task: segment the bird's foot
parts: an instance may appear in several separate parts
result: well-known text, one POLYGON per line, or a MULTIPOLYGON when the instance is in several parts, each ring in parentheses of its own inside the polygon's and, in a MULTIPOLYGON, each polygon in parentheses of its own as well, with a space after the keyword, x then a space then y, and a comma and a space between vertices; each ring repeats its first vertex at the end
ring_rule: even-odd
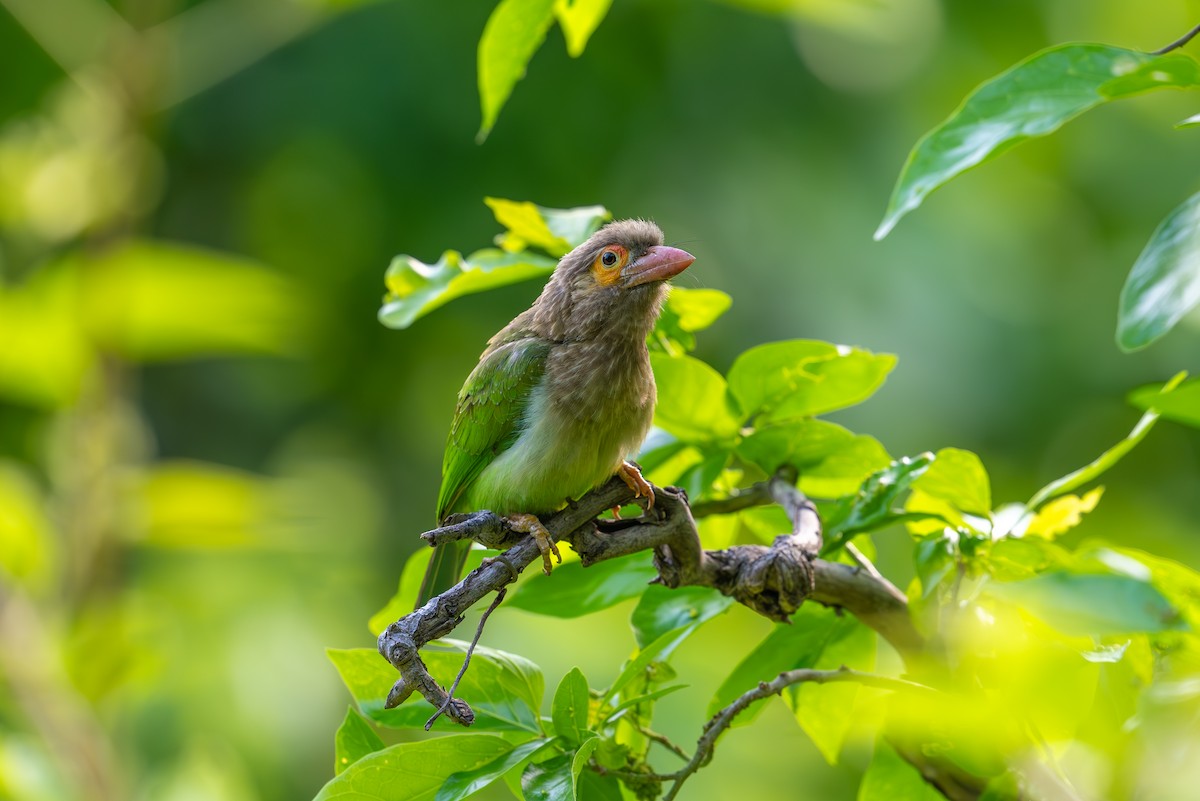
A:
POLYGON ((653 508, 654 502, 654 496, 653 487, 642 475, 639 468, 631 462, 624 460, 617 471, 618 475, 634 493, 635 498, 645 497, 647 510, 653 508))
POLYGON ((552 536, 536 516, 531 514, 518 514, 505 517, 510 529, 517 532, 532 534, 542 556, 543 562, 543 571, 546 576, 550 575, 552 570, 551 553, 561 565, 561 555, 552 536))

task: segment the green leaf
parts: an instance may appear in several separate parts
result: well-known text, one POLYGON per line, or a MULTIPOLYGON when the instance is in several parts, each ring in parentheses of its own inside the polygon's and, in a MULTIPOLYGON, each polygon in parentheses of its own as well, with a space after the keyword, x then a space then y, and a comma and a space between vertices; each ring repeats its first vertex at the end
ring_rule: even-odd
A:
POLYGON ((1144 410, 1153 407, 1162 417, 1200 429, 1200 379, 1193 379, 1164 394, 1160 386, 1143 387, 1131 393, 1129 400, 1135 406, 1144 410))
MULTIPOLYGON (((711 717, 738 697, 763 681, 773 680, 780 673, 797 668, 813 667, 829 645, 849 635, 856 622, 853 618, 837 615, 833 610, 806 603, 792 618, 791 624, 779 624, 745 657, 722 683, 709 703, 707 715, 711 717)), ((734 725, 744 725, 754 719, 762 705, 756 704, 736 718, 734 725)))
POLYGON ((943 797, 925 780, 917 769, 901 758, 883 738, 878 738, 872 760, 864 774, 860 784, 857 801, 944 801, 943 797))
POLYGON ((556 733, 567 742, 574 744, 582 742, 587 736, 589 709, 589 692, 586 678, 579 668, 575 667, 563 677, 555 693, 552 708, 552 717, 556 733))
POLYGON ((640 695, 631 697, 621 702, 612 708, 612 712, 607 716, 607 720, 613 720, 621 711, 634 706, 651 702, 672 694, 689 686, 684 684, 676 684, 665 687, 640 695))
POLYGON ((636 679, 649 677, 652 671, 651 666, 653 662, 665 660, 674 649, 695 630, 696 624, 689 624, 664 633, 657 639, 643 648, 631 659, 626 662, 614 682, 604 693, 604 701, 611 702, 636 679))
POLYGON ((506 234, 500 239, 504 250, 512 252, 532 246, 542 249, 554 257, 560 257, 583 242, 606 221, 611 218, 611 214, 602 206, 589 206, 566 209, 557 209, 541 207, 527 201, 516 201, 485 196, 484 202, 492 211, 497 221, 506 228, 506 234))
MULTIPOLYGON (((835 765, 855 717, 855 703, 861 686, 851 681, 821 685, 806 683, 795 686, 784 695, 798 723, 813 742, 829 764, 835 765)), ((875 667, 876 638, 874 632, 853 618, 849 618, 851 624, 839 624, 839 636, 829 639, 813 667, 820 669, 835 670, 843 666, 868 671, 875 667)))
POLYGON ((577 797, 577 785, 579 776, 591 755, 599 743, 599 738, 593 736, 585 742, 572 754, 564 754, 539 763, 530 764, 523 773, 521 785, 525 801, 574 801, 577 797))
POLYGON ((608 12, 612 0, 555 0, 554 12, 562 29, 567 46, 568 53, 574 58, 582 54, 590 37, 608 12))
POLYGON ((351 707, 347 711, 345 718, 335 735, 335 774, 340 774, 353 763, 369 754, 384 748, 383 741, 371 726, 351 707))
POLYGON ((1125 575, 1053 572, 1036 576, 1028 580, 1008 583, 991 582, 983 589, 986 594, 1022 608, 1064 633, 1074 635, 1102 635, 1165 631, 1179 628, 1181 623, 1179 613, 1154 586, 1144 580, 1125 575))
POLYGON ((761 428, 739 442, 736 451, 740 457, 761 467, 766 473, 771 474, 784 465, 794 466, 800 474, 800 487, 805 493, 820 497, 834 497, 852 492, 871 474, 888 466, 891 460, 883 446, 872 437, 854 434, 841 426, 821 420, 805 419, 761 428))
MULTIPOLYGON (((476 646, 470 667, 459 686, 457 695, 468 700, 476 714, 475 728, 485 730, 529 732, 541 735, 540 712, 544 681, 538 667, 522 657, 482 646, 476 646)), ((433 707, 417 694, 395 709, 383 709, 383 703, 398 677, 397 672, 373 649, 328 649, 327 653, 358 705, 360 711, 375 722, 394 728, 421 728, 434 711, 433 707)), ((446 639, 435 643, 455 650, 423 650, 421 656, 433 677, 447 686, 461 667, 466 643, 446 639)))
POLYGON ((905 520, 911 517, 897 508, 898 501, 911 487, 913 483, 935 462, 934 454, 925 453, 914 457, 902 457, 868 478, 855 496, 844 498, 825 518, 825 546, 822 552, 827 553, 839 547, 848 539, 859 533, 863 533, 905 520))
POLYGON ((482 121, 476 140, 482 142, 491 130, 500 111, 517 83, 524 75, 527 64, 544 40, 553 18, 554 0, 501 0, 487 20, 478 48, 478 83, 481 101, 482 121))
POLYGON ((690 624, 698 626, 725 612, 734 603, 733 599, 723 595, 714 589, 701 587, 684 587, 672 589, 659 585, 653 585, 647 588, 631 616, 631 622, 638 645, 644 647, 668 632, 690 624))
POLYGON ((1160 88, 1190 88, 1200 85, 1200 64, 1182 53, 1160 56, 1105 45, 1073 43, 1049 48, 1028 58, 973 90, 947 120, 926 134, 912 149, 900 175, 875 238, 883 239, 903 216, 919 206, 927 195, 965 171, 996 156, 1028 138, 1047 135, 1084 112, 1109 101, 1160 88))
POLYGON ((487 734, 459 734, 423 741, 394 745, 361 758, 325 785, 313 801, 427 801, 452 773, 473 770, 489 763, 512 749, 512 745, 501 737, 487 734))
POLYGON ((0 584, 8 584, 40 586, 50 578, 50 568, 54 561, 56 538, 42 497, 35 482, 22 470, 5 462, 0 462, 0 584))
POLYGON ((465 259, 458 251, 446 250, 435 264, 425 264, 409 255, 395 256, 384 277, 388 291, 378 315, 380 322, 390 328, 405 329, 422 316, 459 297, 549 274, 555 268, 556 260, 530 251, 511 253, 497 249, 483 249, 475 252, 465 259))
POLYGON ((550 576, 537 575, 522 583, 505 605, 549 616, 564 618, 578 617, 608 608, 622 601, 642 594, 657 573, 644 554, 633 554, 628 556, 601 562, 585 568, 578 561, 559 566, 550 576))
POLYGON ((551 744, 553 740, 545 738, 537 738, 521 744, 490 762, 472 770, 457 772, 450 775, 438 790, 434 801, 459 801, 484 788, 526 760, 531 758, 551 744))
MULTIPOLYGON (((1159 398, 1150 397, 1146 399, 1151 407, 1139 420, 1130 433, 1123 439, 1087 465, 1063 477, 1051 482, 1038 491, 1025 506, 1032 510, 1051 498, 1074 490, 1094 480, 1113 466, 1145 438, 1157 421, 1159 414, 1156 409, 1159 398)), ((1181 372, 1164 385, 1160 394, 1165 397, 1177 388, 1187 374, 1181 372)))
POLYGON ((715 289, 691 289, 671 286, 667 300, 653 330, 648 338, 648 343, 652 349, 676 356, 692 351, 696 345, 694 332, 708 328, 730 307, 732 300, 728 294, 715 289))
POLYGON ((1129 352, 1144 348, 1160 338, 1200 302, 1200 192, 1173 210, 1155 231, 1133 266, 1121 291, 1118 314, 1117 341, 1122 350, 1129 352))
POLYGON ((875 392, 895 365, 897 359, 889 354, 873 354, 864 350, 812 340, 791 340, 760 345, 744 352, 735 361, 728 374, 729 388, 745 417, 760 416, 760 424, 821 414, 857 404, 875 392))
POLYGON ((948 535, 945 530, 922 537, 916 544, 914 551, 914 562, 917 574, 922 590, 921 597, 926 598, 955 570, 957 563, 957 551, 955 545, 957 541, 957 535, 952 529, 948 535))
POLYGON ((135 240, 84 262, 86 279, 83 283, 83 313, 88 331, 105 349, 137 361, 163 361, 226 354, 288 355, 296 352, 296 331, 304 330, 302 301, 284 275, 245 258, 170 242, 135 240))
POLYGON ((658 392, 654 423, 686 443, 700 443, 730 439, 738 433, 739 422, 729 407, 725 379, 707 364, 689 356, 670 357, 660 353, 651 353, 650 357, 658 392))
POLYGON ((931 466, 913 482, 912 487, 938 499, 949 503, 962 512, 986 517, 991 511, 991 498, 989 477, 979 457, 972 452, 953 448, 945 448, 938 451, 931 466))
POLYGON ((585 770, 579 775, 576 785, 577 797, 583 801, 623 801, 624 797, 622 793, 620 782, 610 775, 602 776, 592 770, 585 770))

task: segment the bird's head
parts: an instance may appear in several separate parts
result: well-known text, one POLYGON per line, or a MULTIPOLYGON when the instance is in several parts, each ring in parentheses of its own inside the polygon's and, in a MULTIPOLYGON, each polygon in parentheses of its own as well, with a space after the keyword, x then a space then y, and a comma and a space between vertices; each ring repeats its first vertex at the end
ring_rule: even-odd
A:
POLYGON ((695 259, 690 253, 663 244, 663 234, 656 224, 645 220, 632 219, 610 222, 561 259, 550 281, 534 306, 535 319, 549 327, 554 339, 584 339, 607 333, 645 338, 656 319, 664 297, 666 281, 686 269, 695 259))

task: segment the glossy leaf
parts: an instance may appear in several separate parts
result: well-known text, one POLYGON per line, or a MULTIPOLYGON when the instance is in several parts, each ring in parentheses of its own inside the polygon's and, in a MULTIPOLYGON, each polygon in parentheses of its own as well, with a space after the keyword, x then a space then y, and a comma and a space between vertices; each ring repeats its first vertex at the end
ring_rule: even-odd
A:
POLYGON ((499 239, 503 249, 510 252, 520 251, 530 246, 536 247, 557 258, 562 256, 584 241, 612 216, 603 206, 590 206, 561 209, 541 207, 527 201, 516 201, 486 196, 485 202, 492 211, 497 221, 506 228, 506 233, 499 239))
POLYGON ((613 0, 555 0, 554 12, 562 29, 568 52, 573 57, 578 57, 583 53, 590 37, 608 12, 613 0))
POLYGON ((497 249, 483 249, 475 252, 465 259, 458 251, 446 250, 435 264, 426 264, 403 254, 394 258, 384 277, 388 291, 378 315, 381 323, 390 328, 405 329, 422 316, 459 297, 550 274, 556 263, 555 259, 530 251, 512 253, 497 249))
POLYGON ((740 457, 757 465, 770 475, 785 464, 796 468, 800 476, 800 488, 806 493, 820 497, 834 497, 852 492, 871 474, 888 466, 891 460, 883 446, 873 437, 855 434, 838 425, 821 420, 805 419, 760 428, 739 442, 736 452, 740 457))
POLYGON ((828 552, 840 546, 852 536, 909 519, 905 512, 897 507, 900 499, 910 489, 912 485, 934 462, 933 454, 926 453, 913 457, 901 457, 886 468, 874 474, 865 481, 856 495, 843 499, 824 519, 826 544, 823 551, 828 552))
MULTIPOLYGON (((770 681, 782 672, 797 668, 813 667, 830 644, 850 635, 857 622, 853 618, 838 616, 833 610, 806 603, 793 617, 791 624, 779 624, 745 657, 722 683, 709 703, 707 714, 711 716, 763 681, 770 681)), ((761 704, 756 704, 736 718, 734 725, 746 725, 760 712, 761 704)))
POLYGON ((1122 350, 1129 352, 1144 348, 1164 335, 1200 302, 1200 192, 1173 210, 1155 231, 1132 267, 1121 292, 1118 313, 1117 341, 1122 350))
MULTIPOLYGON (((837 764, 838 758, 855 717, 855 703, 861 687, 852 682, 822 684, 797 684, 784 695, 798 723, 813 742, 829 764, 837 764)), ((818 669, 835 670, 843 666, 866 671, 874 670, 875 662, 876 638, 874 632, 852 618, 852 624, 839 624, 839 636, 830 638, 813 666, 818 669)))
POLYGON ((949 118, 920 139, 906 160, 875 238, 883 239, 903 216, 919 206, 926 196, 961 173, 996 156, 1028 138, 1047 135, 1084 112, 1109 101, 1160 88, 1190 88, 1200 85, 1200 64, 1182 53, 1158 56, 1106 45, 1074 43, 1048 48, 1028 58, 973 90, 949 118))
POLYGON ((498 736, 486 734, 459 734, 452 736, 394 745, 361 758, 325 785, 313 801, 427 801, 451 774, 476 769, 491 762, 512 749, 512 744, 498 736))
POLYGON ((648 344, 653 349, 675 357, 694 350, 696 343, 694 333, 709 327, 730 307, 732 300, 728 294, 714 289, 692 289, 672 286, 661 313, 648 339, 648 344))
POLYGON ((646 589, 632 615, 630 621, 639 647, 644 647, 669 631, 688 625, 698 626, 727 611, 734 602, 732 598, 726 596, 711 588, 697 587, 684 587, 672 589, 659 585, 652 585, 646 589))
POLYGON ((669 357, 661 353, 650 354, 658 392, 654 423, 684 442, 699 443, 729 439, 738 433, 739 421, 731 410, 728 402, 725 379, 711 367, 703 362, 688 356, 669 357))
MULTIPOLYGON (((476 646, 470 667, 459 686, 458 695, 468 699, 476 714, 475 728, 482 730, 513 731, 541 734, 540 712, 544 681, 538 667, 522 657, 482 646, 476 646)), ((396 708, 384 710, 383 703, 399 675, 374 649, 329 649, 327 653, 358 705, 360 711, 375 722, 394 728, 421 728, 434 711, 432 706, 417 694, 396 708)), ((455 649, 448 651, 429 648, 422 651, 422 658, 432 675, 447 685, 461 667, 466 644, 450 640, 437 642, 455 649)))
POLYGON ((599 743, 599 738, 591 737, 573 753, 560 755, 540 763, 530 764, 523 773, 521 785, 525 801, 574 801, 577 797, 577 784, 579 776, 591 755, 599 743))
MULTIPOLYGON (((1151 397, 1146 399, 1150 406, 1127 436, 1087 465, 1063 477, 1051 482, 1036 493, 1026 505, 1031 511, 1053 497, 1069 492, 1094 480, 1117 463, 1143 439, 1153 427, 1160 416, 1155 407, 1161 399, 1157 397, 1151 397)), ((1165 384, 1159 394, 1165 399, 1186 378, 1186 373, 1180 373, 1165 384)))
POLYGON ((1054 499, 1044 505, 1025 527, 1022 536, 1034 536, 1054 538, 1080 524, 1083 515, 1092 511, 1098 503, 1103 493, 1103 487, 1097 487, 1081 496, 1067 494, 1054 499))
POLYGON ((475 769, 453 773, 446 780, 437 791, 434 801, 459 801, 482 789, 503 776, 550 745, 554 741, 544 738, 537 738, 513 747, 508 753, 499 756, 490 762, 475 769))
POLYGON ((579 668, 575 667, 564 676, 555 693, 552 706, 552 718, 557 735, 569 743, 576 744, 581 742, 586 738, 589 727, 589 690, 586 678, 579 668))
POLYGON ((747 350, 736 359, 728 374, 729 388, 745 418, 758 417, 759 425, 821 414, 854 405, 864 400, 877 390, 896 363, 896 358, 889 354, 874 354, 864 350, 812 340, 791 340, 761 345, 747 350))
POLYGON ((1130 394, 1130 402, 1137 407, 1145 410, 1152 407, 1164 418, 1200 429, 1200 379, 1193 379, 1177 386, 1173 391, 1163 394, 1161 387, 1155 386, 1141 388, 1130 394))
POLYGON ((384 742, 374 730, 353 708, 349 708, 343 721, 335 735, 335 774, 340 774, 353 763, 369 754, 384 748, 384 742))
POLYGON ((1179 613, 1150 582, 1124 575, 1053 572, 1043 574, 1024 581, 1005 583, 990 582, 984 589, 987 594, 1025 609, 1065 634, 1099 636, 1142 632, 1158 632, 1178 628, 1180 624, 1179 613))
POLYGON ((515 593, 509 597, 505 605, 553 617, 572 618, 596 612, 643 593, 657 573, 645 554, 633 554, 629 556, 601 562, 586 568, 579 562, 572 562, 557 567, 551 576, 536 575, 520 585, 515 593))
POLYGON ((984 516, 988 515, 991 509, 990 479, 979 457, 972 452, 955 448, 945 448, 938 451, 933 462, 926 471, 913 482, 912 487, 929 495, 949 503, 962 512, 984 516))
POLYGON ((477 140, 482 142, 491 130, 500 111, 510 95, 516 83, 524 76, 527 64, 544 40, 553 18, 554 0, 500 0, 487 21, 478 46, 478 83, 481 103, 482 121, 477 140))
POLYGON ((873 757, 861 780, 856 801, 943 801, 944 797, 925 780, 917 769, 900 757, 882 737, 877 740, 873 757))
POLYGON ((695 624, 689 624, 667 632, 648 645, 640 649, 636 655, 625 663, 614 682, 604 693, 604 700, 611 702, 637 679, 646 679, 650 674, 652 663, 667 659, 672 651, 696 629, 695 624))

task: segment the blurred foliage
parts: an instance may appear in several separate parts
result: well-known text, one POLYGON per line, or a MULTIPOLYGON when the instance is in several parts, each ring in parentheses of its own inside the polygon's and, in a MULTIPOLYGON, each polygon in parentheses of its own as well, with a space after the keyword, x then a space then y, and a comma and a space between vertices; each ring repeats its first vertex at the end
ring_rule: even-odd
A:
MULTIPOLYGON (((989 738, 1031 777, 1048 754, 1081 797, 1188 799, 1197 781, 1197 577, 1197 432, 1167 423, 1115 450, 1102 497, 1093 474, 1037 504, 1005 504, 1105 451, 1133 422, 1122 399, 1193 428, 1200 416, 1195 379, 1161 395, 1162 378, 1195 365, 1194 257, 1190 128, 1171 127, 1196 111, 1187 93, 1109 105, 946 186, 881 244, 869 240, 904 152, 976 86, 1044 47, 1080 40, 1148 50, 1176 38, 1200 13, 1195 0, 1168 0, 1146 9, 1116 0, 954 4, 934 0, 510 1, 439 4, 281 0, 1 0, 0 5, 0 689, 0 796, 18 801, 303 799, 375 756, 395 767, 445 757, 452 781, 428 780, 426 794, 515 793, 530 761, 529 785, 613 798, 616 786, 582 764, 630 765, 651 746, 634 722, 687 742, 747 655, 785 635, 722 599, 596 583, 573 617, 529 616, 555 581, 532 578, 488 623, 493 668, 477 678, 520 687, 522 728, 425 741, 348 710, 320 648, 363 645, 362 623, 396 588, 400 566, 432 519, 442 445, 456 390, 488 337, 526 305, 544 274, 580 229, 517 230, 548 212, 491 201, 505 233, 487 258, 399 259, 388 283, 406 334, 378 325, 379 266, 398 250, 434 257, 446 243, 488 242, 494 227, 477 198, 495 194, 565 207, 601 200, 619 216, 650 216, 699 259, 670 300, 652 344, 663 388, 698 416, 665 407, 642 460, 661 476, 717 497, 779 463, 797 464, 828 520, 904 585, 925 626, 951 642, 959 676, 979 679, 930 720, 978 710, 936 745, 966 765, 989 767, 978 733, 1006 720, 989 738), (876 401, 834 411, 789 376, 771 397, 757 397, 734 360, 764 342, 815 369, 841 370, 876 401), (1122 304, 1143 339, 1176 329, 1133 357, 1108 346, 1122 273, 1136 261, 1122 304), (524 47, 504 49, 501 9, 526 26, 524 47)), ((770 797, 802 783, 816 798, 921 798, 928 786, 874 731, 917 712, 867 689, 812 687, 760 706, 754 726, 729 735, 687 798, 770 797)), ((780 664, 831 664, 840 658, 891 672, 896 655, 855 633, 776 652, 780 664)), ((703 520, 708 545, 767 541, 786 524, 772 508, 703 520)), ((395 678, 370 649, 348 651, 372 694, 395 678)), ((372 631, 409 608, 417 560, 372 631)), ((452 643, 437 656, 439 677, 454 673, 462 654, 452 643)))

